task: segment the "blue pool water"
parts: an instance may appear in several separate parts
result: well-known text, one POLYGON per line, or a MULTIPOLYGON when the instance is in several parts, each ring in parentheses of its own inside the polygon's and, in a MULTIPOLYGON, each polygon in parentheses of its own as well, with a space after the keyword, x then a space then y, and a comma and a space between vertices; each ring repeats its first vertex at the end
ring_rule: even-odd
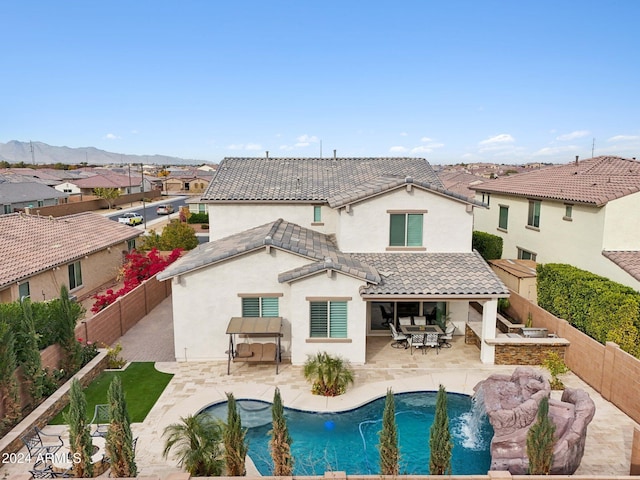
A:
MULTIPOLYGON (((295 475, 322 475, 326 471, 343 471, 352 475, 360 474, 369 475, 379 474, 379 459, 378 446, 384 402, 384 397, 349 411, 337 413, 308 412, 285 408, 285 416, 292 441, 295 475)), ((447 394, 448 412, 451 432, 454 445, 452 453, 452 474, 486 474, 490 466, 489 448, 493 430, 487 419, 474 413, 472 399, 467 395, 447 394)), ((429 475, 429 433, 435 411, 436 392, 413 392, 395 395, 395 407, 401 457, 400 474, 429 475)), ((268 447, 272 420, 270 403, 252 400, 237 400, 243 426, 248 428, 249 455, 262 475, 272 475, 273 466, 268 447)), ((207 407, 204 411, 226 422, 228 404, 224 402, 207 407)))

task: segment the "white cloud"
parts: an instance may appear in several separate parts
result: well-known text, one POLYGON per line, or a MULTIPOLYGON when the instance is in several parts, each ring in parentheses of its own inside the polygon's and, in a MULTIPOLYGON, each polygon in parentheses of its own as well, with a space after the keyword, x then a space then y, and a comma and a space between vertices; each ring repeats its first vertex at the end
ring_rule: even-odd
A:
POLYGON ((566 145, 568 146, 546 147, 542 148, 532 154, 532 156, 536 157, 541 156, 549 156, 560 155, 565 153, 572 152, 576 151, 580 149, 580 147, 573 145, 566 145))
POLYGON ((495 136, 479 142, 479 145, 485 146, 498 145, 502 145, 508 143, 512 143, 516 141, 511 135, 507 134, 500 134, 495 136))
POLYGON ((432 149, 426 146, 419 146, 411 149, 411 153, 431 153, 432 151, 432 149))
POLYGON ((400 135, 401 136, 405 137, 408 136, 408 133, 404 132, 401 132, 400 135))
POLYGON ((630 135, 617 135, 607 139, 607 142, 618 142, 623 141, 621 142, 628 141, 635 141, 640 139, 640 136, 630 135))
POLYGON ((427 137, 423 137, 419 140, 422 142, 432 142, 433 140, 431 138, 427 137))
POLYGON ((262 150, 262 146, 259 144, 253 144, 249 143, 251 144, 231 144, 227 146, 227 149, 232 150, 248 150, 253 151, 258 150, 262 150))
POLYGON ((392 146, 389 150, 389 152, 394 153, 404 153, 408 151, 408 150, 406 147, 402 146, 392 146))
POLYGON ((293 145, 296 147, 306 147, 310 145, 310 143, 308 142, 299 142, 293 145))
POLYGON ((311 143, 317 143, 320 139, 316 136, 312 136, 305 134, 302 135, 296 138, 297 142, 300 144, 307 144, 303 146, 305 146, 309 145, 311 143))
POLYGON ((585 137, 591 134, 590 133, 590 132, 586 130, 582 130, 578 131, 573 131, 573 132, 556 137, 556 140, 561 141, 569 141, 585 137))
POLYGON ((122 138, 114 134, 110 133, 109 133, 104 136, 104 139, 110 140, 114 140, 122 138))
POLYGON ((131 134, 134 134, 135 135, 139 133, 138 130, 133 130, 132 129, 131 134))

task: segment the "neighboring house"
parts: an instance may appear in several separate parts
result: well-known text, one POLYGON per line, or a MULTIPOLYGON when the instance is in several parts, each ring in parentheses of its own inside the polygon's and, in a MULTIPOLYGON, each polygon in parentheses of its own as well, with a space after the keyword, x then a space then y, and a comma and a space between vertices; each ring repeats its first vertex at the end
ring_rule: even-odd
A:
POLYGON ((200 196, 196 197, 191 197, 187 198, 186 203, 190 213, 208 213, 208 205, 202 200, 200 196))
MULTIPOLYGON (((225 158, 200 202, 206 202, 211 223, 210 242, 195 249, 159 274, 158 279, 172 279, 175 349, 179 360, 226 359, 229 338, 224 334, 232 317, 282 317, 283 329, 283 354, 294 364, 302 364, 308 356, 324 350, 360 364, 366 362, 366 336, 389 336, 388 322, 405 316, 448 317, 463 335, 471 301, 484 305, 483 338, 494 338, 497 298, 508 297, 509 291, 471 246, 474 207, 483 205, 446 190, 425 159, 407 158, 225 158)), ((481 360, 493 364, 493 347, 482 341, 481 360)))
POLYGON ((204 192, 207 188, 214 174, 212 171, 202 171, 195 168, 190 170, 180 170, 170 171, 168 177, 163 178, 163 189, 166 194, 196 194, 204 192))
POLYGON ((61 204, 67 202, 68 195, 41 183, 35 182, 6 182, 0 184, 0 205, 2 209, 0 214, 7 214, 19 211, 23 211, 25 208, 32 209, 34 214, 38 207, 51 206, 61 204))
POLYGON ((450 191, 461 195, 470 199, 475 199, 475 191, 470 187, 487 181, 484 177, 460 171, 438 171, 438 176, 445 188, 450 191))
POLYGON ((138 193, 142 191, 141 186, 141 176, 137 174, 132 176, 109 172, 105 172, 85 178, 80 178, 76 180, 68 180, 56 186, 56 189, 63 191, 69 191, 74 194, 93 195, 94 189, 99 188, 110 188, 117 189, 121 194, 138 193))
POLYGON ((555 166, 495 180, 474 186, 478 199, 484 199, 490 208, 476 211, 474 229, 503 237, 503 258, 531 259, 541 263, 566 263, 640 290, 640 166, 639 161, 616 157, 602 156, 559 166, 555 166))
POLYGON ((102 286, 115 279, 123 263, 123 255, 135 247, 135 241, 141 232, 97 214, 89 212, 57 218, 22 214, 0 215, 0 243, 3 247, 3 259, 0 263, 0 302, 11 302, 26 296, 37 302, 59 297, 62 284, 68 287, 70 294, 81 299, 93 293, 102 286))

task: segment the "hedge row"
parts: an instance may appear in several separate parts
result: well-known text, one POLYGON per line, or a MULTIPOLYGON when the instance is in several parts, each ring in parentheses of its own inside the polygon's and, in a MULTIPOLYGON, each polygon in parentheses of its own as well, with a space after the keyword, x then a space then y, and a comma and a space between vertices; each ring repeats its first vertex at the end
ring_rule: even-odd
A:
POLYGON ((576 328, 603 344, 608 341, 616 342, 622 349, 640 359, 640 293, 631 288, 608 279, 566 264, 538 264, 537 269, 537 289, 539 306, 559 317, 565 319, 576 328))
POLYGON ((188 218, 187 222, 190 224, 204 224, 209 223, 209 217, 207 213, 191 213, 191 214, 188 218))
POLYGON ((473 231, 472 238, 472 247, 486 260, 500 259, 502 257, 503 243, 503 239, 499 236, 479 231, 473 231))

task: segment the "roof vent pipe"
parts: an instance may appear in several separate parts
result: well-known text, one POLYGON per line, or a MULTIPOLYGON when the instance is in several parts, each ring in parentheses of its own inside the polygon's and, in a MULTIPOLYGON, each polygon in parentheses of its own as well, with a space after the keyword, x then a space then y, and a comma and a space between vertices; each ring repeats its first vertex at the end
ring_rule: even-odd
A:
POLYGON ((336 154, 337 150, 335 148, 333 151, 333 159, 336 160, 336 154))
POLYGON ((578 165, 579 155, 576 155, 575 160, 575 164, 578 165))
POLYGON ((266 153, 266 159, 269 159, 269 151, 268 150, 264 153, 266 153))

